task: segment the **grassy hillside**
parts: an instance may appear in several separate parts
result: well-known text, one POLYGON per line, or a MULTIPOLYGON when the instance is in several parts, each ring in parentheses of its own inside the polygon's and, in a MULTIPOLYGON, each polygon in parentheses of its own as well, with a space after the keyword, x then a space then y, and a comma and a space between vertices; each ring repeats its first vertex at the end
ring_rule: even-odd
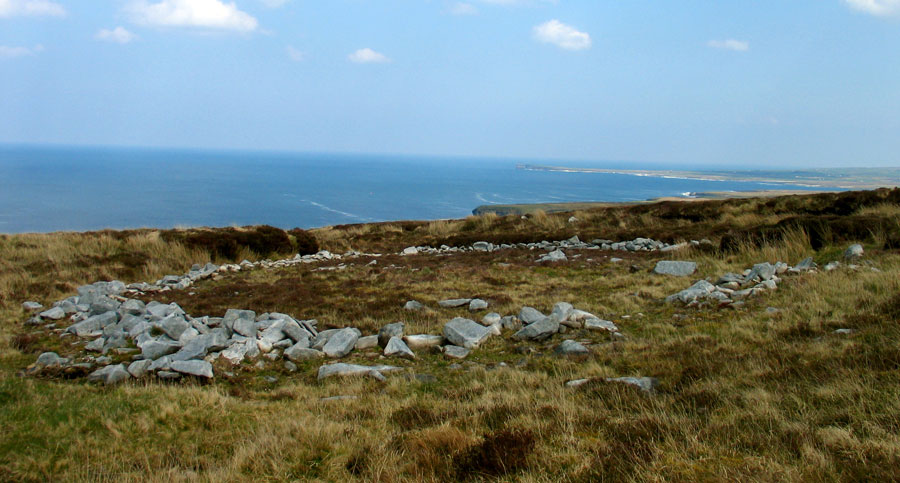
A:
POLYGON ((791 197, 606 207, 569 213, 471 217, 461 220, 337 226, 304 232, 262 228, 164 231, 160 230, 0 236, 0 480, 263 480, 378 481, 491 479, 531 481, 588 480, 892 480, 900 461, 900 189, 791 197), (456 368, 440 354, 419 349, 417 361, 382 360, 376 350, 352 352, 346 362, 402 365, 406 371, 380 382, 368 378, 316 381, 317 362, 304 363, 292 374, 278 361, 246 362, 209 383, 142 381, 106 388, 69 375, 26 376, 23 371, 45 349, 73 355, 79 348, 43 329, 25 325, 24 300, 47 304, 73 294, 77 286, 99 280, 148 281, 187 271, 192 264, 283 257, 320 248, 339 253, 351 249, 385 256, 235 273, 153 297, 162 302, 177 301, 189 314, 221 315, 229 307, 318 319, 321 328, 353 326, 370 335, 388 322, 406 321, 407 333, 436 332, 454 316, 472 317, 466 309, 437 309, 438 299, 480 296, 502 315, 515 314, 524 304, 546 311, 558 300, 616 322, 624 340, 576 329, 564 335, 589 343, 592 354, 567 359, 552 354, 562 335, 541 343, 514 341, 508 333, 490 339, 456 368), (736 308, 689 308, 661 301, 699 279, 743 270, 760 261, 796 263, 810 255, 821 265, 838 259, 849 242, 862 242, 867 252, 856 268, 789 277, 775 290, 736 308), (554 240, 572 237, 623 240, 643 236, 671 242, 707 238, 714 244, 671 254, 570 250, 568 263, 538 264, 535 251, 470 252, 438 257, 395 255, 406 246, 554 240), (654 376, 660 384, 652 396, 627 385, 593 382, 575 389, 564 387, 569 379, 654 376), (666 258, 697 261, 699 271, 689 279, 651 274, 655 261, 666 258), (411 298, 433 309, 412 313, 401 308, 411 298))

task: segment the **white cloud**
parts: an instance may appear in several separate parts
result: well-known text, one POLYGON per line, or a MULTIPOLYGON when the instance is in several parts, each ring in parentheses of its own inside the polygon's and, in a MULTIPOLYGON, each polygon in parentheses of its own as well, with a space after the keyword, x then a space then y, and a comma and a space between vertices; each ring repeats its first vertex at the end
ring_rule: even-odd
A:
POLYGON ((135 22, 146 25, 180 27, 197 27, 207 29, 216 29, 248 32, 256 30, 258 26, 258 21, 250 15, 238 9, 234 2, 226 3, 220 0, 163 0, 156 3, 149 3, 145 0, 139 0, 131 4, 129 9, 135 22))
POLYGON ((478 15, 478 9, 473 5, 469 3, 461 2, 457 2, 448 8, 448 12, 453 15, 478 15))
POLYGON ((55 16, 60 17, 65 15, 66 11, 64 7, 58 3, 47 0, 0 0, 0 18, 16 16, 55 16))
POLYGON ((878 16, 888 16, 900 14, 900 0, 844 0, 845 3, 854 9, 878 16))
POLYGON ((357 63, 389 63, 391 60, 383 54, 375 51, 369 48, 362 48, 348 55, 348 59, 352 62, 357 63))
POLYGON ((42 45, 39 44, 31 48, 25 47, 12 47, 0 45, 0 58, 14 58, 34 55, 45 50, 42 45))
POLYGON ((129 43, 137 38, 137 35, 120 26, 119 26, 111 30, 107 29, 102 29, 95 34, 94 38, 97 40, 112 42, 123 44, 129 43))
POLYGON ((582 50, 591 47, 592 43, 591 37, 588 33, 579 31, 573 27, 562 23, 555 19, 534 27, 533 32, 535 39, 541 42, 553 44, 561 48, 568 50, 582 50))
POLYGON ((709 47, 717 49, 730 50, 740 52, 744 52, 748 51, 750 47, 749 42, 745 41, 741 41, 732 39, 728 39, 724 40, 710 40, 707 44, 709 47))
POLYGON ((288 56, 292 61, 299 62, 303 61, 305 58, 305 54, 301 51, 290 45, 286 46, 286 52, 288 56))
POLYGON ((260 0, 261 3, 270 8, 277 8, 282 6, 289 2, 291 0, 260 0))

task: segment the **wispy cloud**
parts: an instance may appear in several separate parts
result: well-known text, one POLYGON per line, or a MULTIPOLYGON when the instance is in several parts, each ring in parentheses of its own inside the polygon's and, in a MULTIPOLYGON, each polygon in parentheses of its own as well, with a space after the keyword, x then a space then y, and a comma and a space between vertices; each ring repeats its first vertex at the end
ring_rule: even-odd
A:
POLYGON ((54 16, 58 17, 65 16, 66 10, 61 4, 47 0, 0 0, 0 18, 19 16, 54 16))
POLYGON ((844 0, 844 2, 852 8, 876 16, 885 16, 900 15, 900 0, 844 0))
POLYGON ((120 26, 119 26, 111 30, 107 29, 102 29, 97 32, 94 37, 97 40, 125 44, 131 42, 137 38, 137 35, 120 26))
POLYGON ((477 15, 479 12, 477 8, 470 3, 460 2, 456 2, 448 8, 447 12, 453 15, 465 16, 468 15, 477 15))
POLYGON ((388 57, 383 54, 373 50, 370 48, 362 48, 348 55, 348 59, 352 62, 357 63, 387 63, 391 61, 388 57))
POLYGON ((256 30, 259 22, 252 16, 238 9, 234 2, 226 3, 219 0, 164 0, 154 3, 149 3, 145 0, 139 0, 132 3, 128 8, 134 21, 140 24, 155 26, 174 27, 193 27, 197 28, 249 32, 256 30))
POLYGON ((748 51, 750 47, 749 42, 732 39, 728 39, 724 40, 711 40, 706 44, 712 48, 724 50, 729 50, 739 52, 744 52, 748 51))
POLYGON ((589 34, 578 30, 571 26, 554 19, 534 27, 533 32, 534 38, 540 42, 552 44, 567 50, 581 50, 590 48, 593 43, 589 34))
POLYGON ((288 45, 285 50, 287 55, 289 59, 295 62, 300 62, 305 60, 305 54, 301 51, 290 45, 288 45))
POLYGON ((14 47, 0 45, 0 59, 5 58, 15 58, 34 55, 43 51, 44 47, 39 44, 31 48, 18 46, 14 47))

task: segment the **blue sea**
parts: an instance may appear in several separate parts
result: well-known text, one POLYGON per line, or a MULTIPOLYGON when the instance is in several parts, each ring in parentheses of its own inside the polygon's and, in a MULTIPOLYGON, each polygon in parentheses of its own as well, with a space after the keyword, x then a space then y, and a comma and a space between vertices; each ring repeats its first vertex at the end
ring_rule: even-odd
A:
POLYGON ((552 172, 517 169, 519 163, 626 169, 653 169, 661 166, 606 163, 576 163, 555 161, 366 155, 304 154, 115 148, 0 146, 0 233, 98 230, 146 227, 221 226, 267 224, 288 229, 392 220, 422 220, 466 217, 479 205, 584 201, 631 201, 696 192, 786 188, 783 184, 675 179, 617 174, 552 172))

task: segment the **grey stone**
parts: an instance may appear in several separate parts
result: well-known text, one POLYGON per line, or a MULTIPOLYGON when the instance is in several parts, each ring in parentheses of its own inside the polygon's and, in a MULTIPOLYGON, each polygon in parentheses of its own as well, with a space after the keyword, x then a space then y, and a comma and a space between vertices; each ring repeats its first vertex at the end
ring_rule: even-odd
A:
POLYGON ((255 324, 256 312, 248 310, 228 309, 221 323, 229 330, 248 337, 255 336, 255 324), (242 321, 240 324, 240 332, 234 326, 238 320, 242 321))
POLYGON ((497 312, 492 312, 487 314, 483 317, 481 321, 482 325, 489 326, 501 324, 503 318, 497 312))
POLYGON ((808 271, 813 269, 817 266, 813 260, 813 257, 808 257, 803 260, 793 267, 796 271, 808 271))
POLYGON ((141 352, 144 359, 155 360, 167 355, 177 352, 180 348, 179 344, 172 342, 165 342, 152 340, 145 343, 141 346, 141 352))
POLYGON ((183 333, 191 327, 190 324, 182 317, 174 314, 168 316, 156 324, 163 332, 173 340, 179 340, 183 333))
POLYGON ((409 348, 416 349, 426 348, 439 346, 443 341, 443 336, 437 335, 419 334, 417 335, 412 335, 404 336, 403 339, 409 348))
POLYGON ((103 337, 99 337, 85 345, 84 349, 87 351, 102 352, 105 343, 105 339, 103 337))
POLYGON ((404 306, 404 309, 410 311, 417 311, 421 310, 425 308, 425 306, 419 302, 415 300, 410 300, 409 302, 408 300, 404 306))
POLYGON ((468 304, 473 300, 469 298, 461 298, 459 299, 448 299, 439 301, 438 304, 440 307, 447 308, 454 308, 463 306, 468 304))
POLYGON ((284 350, 284 357, 292 361, 299 361, 324 358, 325 354, 324 352, 301 346, 301 343, 284 350))
POLYGON ((557 249, 542 256, 538 259, 538 262, 558 262, 567 261, 567 256, 561 249, 557 249))
POLYGON ((475 242, 472 247, 475 251, 487 252, 491 250, 493 247, 491 243, 483 241, 478 241, 480 242, 475 242))
POLYGON ((121 304, 117 301, 115 301, 105 296, 100 296, 95 301, 90 304, 90 315, 97 315, 112 311, 118 311, 119 307, 121 304))
POLYGON ((73 333, 81 337, 87 336, 104 328, 109 325, 114 324, 118 321, 118 314, 115 312, 105 312, 107 313, 92 316, 81 322, 74 324, 67 329, 67 332, 73 333))
POLYGON ((848 260, 856 260, 862 257, 864 253, 863 245, 859 244, 853 244, 845 250, 844 254, 844 258, 848 260))
POLYGON ((35 364, 38 366, 45 367, 61 366, 69 363, 69 359, 60 357, 57 353, 53 352, 45 352, 40 354, 35 364))
POLYGON ((824 270, 827 271, 831 271, 835 270, 839 268, 841 264, 837 261, 832 261, 824 266, 824 270))
POLYGON ((388 342, 384 350, 383 354, 389 357, 393 356, 410 359, 414 359, 417 357, 404 342, 400 337, 392 337, 388 342))
POLYGON ((618 378, 606 378, 606 382, 611 382, 628 384, 638 388, 645 393, 651 394, 655 392, 655 389, 658 384, 657 378, 643 377, 638 378, 632 377, 620 377, 618 378))
POLYGON ((308 342, 312 338, 312 334, 302 327, 299 323, 292 319, 285 321, 281 329, 284 334, 295 342, 300 342, 304 340, 308 342))
POLYGON ((476 299, 471 300, 469 304, 469 311, 473 311, 483 310, 489 307, 489 303, 481 299, 476 299))
POLYGON ((209 379, 213 377, 213 370, 212 366, 209 362, 201 360, 189 360, 187 361, 174 361, 170 364, 172 370, 180 373, 209 379))
POLYGON ((49 309, 40 313, 39 316, 44 319, 55 320, 59 320, 65 317, 66 313, 62 308, 58 307, 53 307, 49 309))
POLYGON ((654 269, 654 273, 663 275, 684 276, 692 275, 697 270, 697 265, 695 262, 687 261, 658 261, 654 269))
POLYGON ((561 356, 578 355, 582 355, 589 354, 589 350, 579 342, 572 340, 565 340, 554 349, 554 353, 561 356))
MULTIPOLYGON (((43 305, 37 302, 31 301, 27 301, 22 304, 22 306, 25 310, 30 311, 32 312, 37 311, 43 308, 43 305)), ((64 313, 65 315, 65 310, 64 313)))
POLYGON ((123 364, 119 364, 117 365, 110 365, 97 370, 93 372, 88 376, 88 380, 92 382, 101 382, 107 385, 113 385, 124 381, 131 377, 123 364))
POLYGON ((159 379, 168 380, 176 380, 181 378, 182 376, 180 373, 172 371, 166 370, 161 370, 156 373, 156 375, 159 379))
POLYGON ((352 351, 359 337, 358 331, 350 328, 346 328, 338 331, 331 335, 323 348, 323 352, 329 357, 334 358, 340 358, 345 356, 352 351))
POLYGON ((419 253, 417 248, 415 247, 406 247, 401 253, 402 256, 407 256, 416 255, 419 253))
POLYGON ((298 370, 298 366, 294 363, 288 360, 284 362, 284 367, 287 371, 291 372, 295 372, 298 370))
POLYGON ((523 326, 519 319, 515 316, 506 316, 501 319, 501 324, 502 328, 510 330, 518 330, 523 326))
POLYGON ((146 359, 135 361, 128 366, 127 370, 129 374, 133 377, 137 379, 144 377, 147 373, 153 361, 146 359))
POLYGON ((551 317, 555 317, 559 322, 567 321, 572 314, 574 310, 574 308, 572 304, 565 302, 559 302, 554 305, 550 315, 551 317))
POLYGON ((526 325, 531 324, 544 319, 547 316, 535 309, 531 307, 526 306, 521 309, 519 313, 518 318, 522 323, 526 325))
POLYGON ((398 367, 383 365, 371 366, 367 366, 343 363, 335 363, 321 366, 318 371, 317 379, 322 380, 330 377, 339 376, 352 376, 367 375, 372 372, 382 373, 400 370, 398 367))
POLYGON ((405 324, 402 322, 397 322, 395 323, 387 324, 380 329, 378 335, 378 345, 385 348, 390 339, 394 337, 402 337, 405 324))
POLYGON ((585 320, 584 324, 584 328, 590 330, 605 330, 611 332, 617 332, 619 329, 614 323, 610 321, 597 318, 593 318, 585 320))
POLYGON ((443 334, 445 338, 453 344, 470 349, 476 348, 491 335, 491 330, 471 320, 463 318, 457 317, 448 322, 443 329, 443 334))
POLYGON ((355 345, 355 350, 364 350, 379 347, 379 335, 370 335, 372 336, 359 337, 355 345))
POLYGON ((454 345, 448 345, 443 347, 443 352, 444 356, 453 359, 463 359, 467 357, 470 353, 470 349, 465 348, 454 345))
POLYGON ((776 270, 775 266, 767 262, 754 265, 750 272, 745 279, 743 283, 747 283, 756 280, 763 282, 770 280, 775 276, 776 270))
POLYGON ((692 303, 700 299, 704 299, 716 290, 715 286, 704 280, 700 280, 690 287, 676 294, 670 296, 666 298, 666 302, 669 303, 680 301, 686 304, 692 303))
POLYGON ((514 338, 520 340, 544 340, 550 337, 559 331, 560 325, 558 321, 552 317, 545 317, 539 321, 535 322, 524 327, 518 331, 513 336, 514 338))
POLYGON ((208 334, 198 336, 191 340, 175 353, 171 356, 173 361, 182 361, 194 359, 202 359, 211 351, 217 351, 227 348, 228 340, 222 332, 213 332, 208 334))

